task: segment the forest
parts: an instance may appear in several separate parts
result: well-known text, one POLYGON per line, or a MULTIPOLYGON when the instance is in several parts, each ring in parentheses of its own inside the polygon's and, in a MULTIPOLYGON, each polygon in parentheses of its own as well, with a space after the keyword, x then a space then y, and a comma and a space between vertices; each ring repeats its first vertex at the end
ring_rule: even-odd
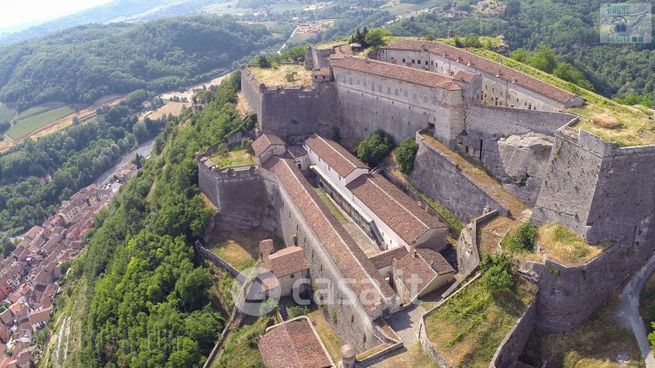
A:
POLYGON ((29 140, 17 146, 7 153, 0 156, 0 234, 16 235, 34 225, 39 224, 56 211, 61 202, 82 188, 90 184, 102 173, 112 167, 123 154, 133 149, 136 145, 152 138, 161 130, 163 124, 149 119, 139 122, 136 117, 137 106, 143 101, 141 92, 134 92, 125 103, 119 106, 101 111, 95 121, 74 126, 69 129, 44 137, 36 141, 29 140))
POLYGON ((655 98, 655 53, 654 44, 612 45, 600 43, 599 24, 599 12, 600 2, 593 0, 559 1, 548 0, 508 0, 504 14, 490 15, 477 14, 456 19, 442 19, 434 14, 421 15, 394 23, 390 28, 395 35, 445 37, 451 29, 455 35, 463 36, 468 34, 491 35, 503 35, 512 50, 520 49, 535 50, 542 44, 554 49, 563 62, 582 71, 586 80, 591 83, 595 91, 607 97, 626 98, 630 101, 652 102, 655 98))
POLYGON ((211 78, 236 66, 235 62, 249 56, 253 51, 263 49, 283 40, 269 32, 262 26, 242 24, 228 17, 199 16, 184 18, 174 18, 135 24, 122 23, 105 25, 92 24, 73 28, 41 38, 7 46, 0 47, 0 101, 17 104, 19 111, 44 102, 56 101, 78 106, 87 105, 104 96, 127 93, 139 89, 160 92, 194 84, 211 78))
POLYGON ((71 333, 83 334, 81 351, 70 351, 67 365, 89 367, 127 366, 134 367, 200 367, 211 349, 224 323, 223 316, 210 307, 209 289, 213 282, 208 270, 195 264, 192 243, 204 233, 212 212, 205 207, 197 186, 197 167, 194 154, 217 142, 223 142, 228 133, 242 128, 244 124, 235 109, 236 93, 240 83, 238 74, 232 74, 211 97, 208 107, 200 114, 188 110, 179 118, 171 118, 158 138, 162 144, 136 177, 127 183, 110 206, 99 214, 96 227, 89 236, 86 250, 73 264, 67 279, 77 283, 56 306, 66 310, 66 304, 88 299, 72 311, 83 318, 80 329, 71 333))

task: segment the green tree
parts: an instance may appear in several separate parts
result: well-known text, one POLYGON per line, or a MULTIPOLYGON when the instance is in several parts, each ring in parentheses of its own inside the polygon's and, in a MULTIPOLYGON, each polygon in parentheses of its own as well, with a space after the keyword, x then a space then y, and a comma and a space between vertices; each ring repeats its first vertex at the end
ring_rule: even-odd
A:
POLYGON ((518 227, 516 230, 508 234, 502 241, 502 246, 513 251, 530 251, 534 249, 534 246, 538 237, 538 228, 533 222, 526 222, 518 227))
POLYGON ((361 141, 356 148, 356 153, 358 158, 367 164, 373 167, 379 165, 392 150, 394 146, 392 137, 386 132, 382 130, 378 130, 367 138, 361 141))
POLYGON ((419 147, 415 140, 411 138, 407 138, 401 142, 399 146, 393 151, 394 157, 398 163, 400 170, 407 175, 411 174, 414 164, 414 160, 418 151, 419 147))
POLYGON ((381 47, 386 45, 386 41, 385 38, 391 35, 390 31, 386 29, 382 28, 374 28, 369 30, 365 37, 365 44, 372 48, 376 50, 381 47))
POLYGON ((485 255, 481 262, 481 268, 483 271, 482 279, 485 283, 488 289, 494 294, 513 288, 514 284, 514 279, 512 275, 512 263, 511 259, 508 255, 504 255, 485 255))

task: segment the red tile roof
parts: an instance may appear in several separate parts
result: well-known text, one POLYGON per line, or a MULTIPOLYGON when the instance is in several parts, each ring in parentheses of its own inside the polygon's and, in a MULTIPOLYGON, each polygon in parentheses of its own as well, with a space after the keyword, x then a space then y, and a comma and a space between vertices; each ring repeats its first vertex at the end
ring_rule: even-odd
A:
POLYGON ((436 277, 449 274, 454 274, 454 270, 443 257, 440 253, 430 249, 423 249, 421 248, 411 252, 401 259, 394 262, 394 270, 402 280, 405 285, 413 296, 420 294, 436 277), (415 284, 415 290, 412 286, 413 281, 415 284))
POLYGON ((364 169, 369 170, 368 166, 361 161, 336 142, 322 137, 315 134, 305 140, 305 146, 310 150, 316 153, 326 164, 337 172, 340 176, 345 178, 347 176, 353 171, 357 169, 364 169))
POLYGON ((465 50, 442 43, 433 41, 407 40, 402 40, 385 47, 385 49, 398 50, 406 50, 419 51, 424 50, 434 54, 462 64, 467 65, 480 71, 493 75, 563 104, 567 104, 569 101, 577 96, 572 93, 556 87, 526 74, 490 60, 473 54, 465 50))
POLYGON ((358 281, 348 284, 366 311, 370 313, 376 311, 376 306, 371 304, 374 296, 373 304, 382 303, 384 299, 395 296, 393 289, 384 281, 376 268, 320 199, 317 194, 291 160, 277 157, 273 157, 264 164, 263 168, 272 172, 279 180, 283 189, 287 192, 294 205, 310 226, 312 231, 339 271, 343 278, 358 281))
POLYGON ((446 225, 419 207, 417 203, 395 186, 380 175, 372 174, 360 176, 347 185, 353 194, 409 245, 413 244, 417 239, 427 231, 433 229, 445 229, 446 225))
POLYGON ((391 63, 383 62, 377 60, 365 59, 349 56, 343 56, 341 57, 331 57, 330 62, 332 67, 342 68, 356 71, 404 81, 416 84, 453 91, 461 90, 461 87, 454 82, 452 78, 435 73, 391 63))
POLYGON ((271 271, 277 278, 279 278, 301 272, 309 269, 309 265, 304 256, 303 249, 297 246, 292 246, 283 249, 268 256, 264 262, 264 267, 271 271))
POLYGON ((276 135, 268 134, 263 134, 255 140, 252 144, 252 146, 255 156, 259 157, 262 154, 272 145, 282 145, 282 146, 286 145, 284 141, 276 135))
POLYGON ((394 258, 398 260, 404 257, 408 253, 407 249, 403 246, 398 246, 375 255, 369 258, 378 270, 391 266, 394 258))
POLYGON ((306 318, 301 318, 283 323, 278 326, 273 328, 259 339, 258 345, 263 361, 267 368, 325 368, 332 367, 332 364, 321 344, 319 339, 306 318))

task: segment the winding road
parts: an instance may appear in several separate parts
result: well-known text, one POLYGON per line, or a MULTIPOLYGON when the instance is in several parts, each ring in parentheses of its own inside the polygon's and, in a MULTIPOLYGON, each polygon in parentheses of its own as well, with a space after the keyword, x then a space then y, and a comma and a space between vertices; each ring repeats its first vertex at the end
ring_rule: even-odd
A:
POLYGON ((625 287, 620 296, 620 304, 618 316, 622 324, 632 332, 638 342, 639 348, 647 368, 655 368, 655 358, 651 347, 647 337, 648 331, 639 311, 639 302, 641 291, 644 285, 650 276, 655 270, 655 255, 653 255, 643 267, 636 273, 625 287))

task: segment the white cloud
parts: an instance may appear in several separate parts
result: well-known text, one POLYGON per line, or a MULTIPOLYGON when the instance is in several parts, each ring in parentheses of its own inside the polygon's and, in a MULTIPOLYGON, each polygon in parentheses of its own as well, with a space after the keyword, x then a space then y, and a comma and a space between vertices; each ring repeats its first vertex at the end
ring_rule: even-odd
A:
POLYGON ((48 20, 67 15, 111 1, 112 0, 0 0, 0 28, 4 28, 29 23, 48 20))

